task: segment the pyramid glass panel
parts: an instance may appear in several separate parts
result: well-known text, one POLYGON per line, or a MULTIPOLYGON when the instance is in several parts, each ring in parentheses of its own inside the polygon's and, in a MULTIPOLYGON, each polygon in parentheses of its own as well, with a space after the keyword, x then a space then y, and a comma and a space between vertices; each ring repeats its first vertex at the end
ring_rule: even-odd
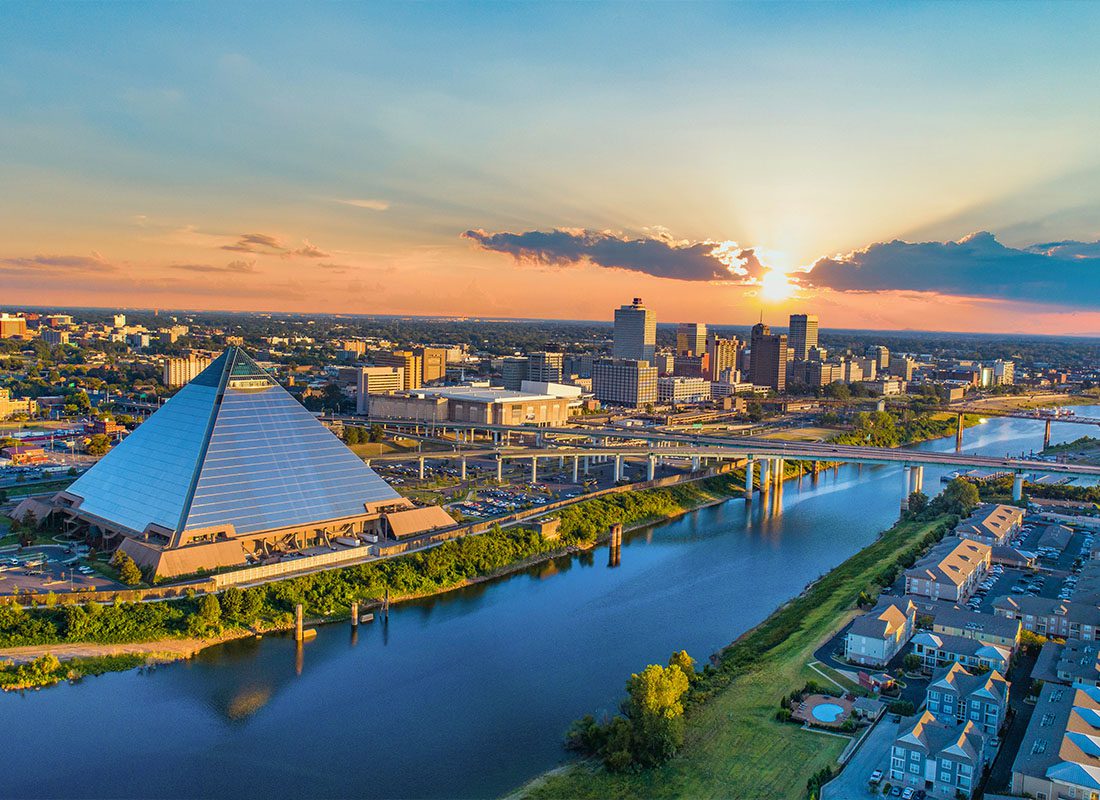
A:
POLYGON ((151 521, 177 531, 232 525, 237 535, 363 515, 366 504, 400 499, 398 494, 243 352, 232 347, 67 490, 85 499, 79 509, 140 532, 151 521))

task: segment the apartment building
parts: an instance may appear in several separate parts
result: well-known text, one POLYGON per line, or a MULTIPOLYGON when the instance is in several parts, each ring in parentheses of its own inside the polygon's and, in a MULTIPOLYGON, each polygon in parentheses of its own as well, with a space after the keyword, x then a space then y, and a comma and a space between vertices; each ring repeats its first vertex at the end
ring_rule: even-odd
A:
POLYGON ((1100 630, 1100 607, 1094 604, 1022 595, 999 597, 994 603, 994 613, 998 616, 1020 620, 1024 629, 1044 636, 1054 636, 1067 639, 1071 638, 1086 641, 1097 641, 1100 630))
POLYGON ((933 633, 976 639, 985 643, 1005 647, 1014 652, 1019 645, 1022 626, 1018 620, 951 607, 936 610, 932 628, 933 633))
POLYGON ((404 372, 402 367, 361 367, 356 370, 357 374, 356 386, 357 392, 357 399, 356 410, 358 414, 370 414, 370 395, 387 395, 402 391, 404 387, 404 372))
POLYGON ((694 403, 709 400, 711 396, 711 383, 705 379, 700 377, 667 376, 658 378, 657 382, 658 396, 658 401, 662 403, 694 403))
POLYGON ((1043 686, 1012 767, 1011 793, 1040 800, 1061 800, 1065 798, 1096 800, 1100 795, 1100 691, 1096 686, 1069 687, 1048 683, 1043 686))
POLYGON ((932 549, 905 572, 907 594, 957 603, 968 598, 989 571, 991 547, 982 543, 952 536, 946 538, 932 549))
POLYGON ((179 387, 188 383, 212 363, 212 357, 207 354, 192 353, 185 358, 179 357, 169 357, 164 359, 162 371, 162 382, 169 387, 179 387))
POLYGON ((922 631, 915 634, 912 639, 913 653, 918 656, 923 667, 929 670, 933 670, 958 663, 969 669, 982 670, 996 670, 1002 673, 1007 672, 1011 656, 1011 649, 1005 646, 991 644, 973 638, 922 631))
POLYGON ((960 794, 967 798, 972 797, 980 778, 985 757, 986 740, 979 728, 971 721, 962 725, 941 722, 928 710, 903 720, 891 750, 889 781, 896 786, 924 790, 931 798, 954 799, 960 794))
POLYGON ((956 536, 992 546, 1004 546, 1021 529, 1024 518, 1024 510, 1014 506, 999 504, 982 504, 968 517, 957 525, 954 532, 956 536))
POLYGON ((867 666, 883 667, 891 661, 909 641, 915 629, 916 605, 906 598, 884 598, 871 611, 858 617, 852 624, 845 639, 845 657, 850 662, 867 666))
POLYGON ((986 736, 995 737, 1005 722, 1010 685, 1000 672, 993 670, 979 674, 971 673, 962 665, 956 662, 937 671, 926 689, 926 708, 941 722, 952 724, 962 724, 971 720, 986 736))

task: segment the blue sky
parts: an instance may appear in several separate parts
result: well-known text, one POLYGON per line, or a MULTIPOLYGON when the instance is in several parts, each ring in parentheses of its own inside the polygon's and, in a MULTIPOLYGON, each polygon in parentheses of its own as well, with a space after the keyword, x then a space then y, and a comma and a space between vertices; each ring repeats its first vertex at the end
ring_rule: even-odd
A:
MULTIPOLYGON (((106 264, 133 304, 322 310, 341 286, 352 286, 381 312, 596 316, 642 289, 669 298, 665 319, 691 315, 720 322, 752 314, 761 299, 753 285, 715 286, 705 299, 691 282, 604 269, 589 262, 564 267, 521 263, 463 240, 463 232, 612 231, 626 238, 665 236, 687 243, 735 241, 778 270, 793 271, 891 239, 949 242, 986 229, 1011 248, 1067 239, 1099 239, 1100 51, 1094 46, 1100 7, 1090 4, 694 4, 510 3, 446 4, 75 3, 2 6, 0 17, 0 151, 2 264, 40 256, 86 256, 106 264), (274 236, 282 247, 254 253, 251 266, 230 268, 220 251, 246 232, 274 236), (450 289, 446 297, 426 297, 420 286, 440 278, 450 289), (326 254, 323 262, 293 256, 305 241, 326 254)), ((839 283, 831 294, 805 286, 798 298, 851 325, 874 309, 839 283)), ((70 271, 55 300, 96 302, 96 276, 70 271)), ((870 319, 866 326, 901 327, 921 319, 917 295, 898 305, 898 320, 870 319)), ((37 281, 23 269, 0 277, 26 303, 37 281)), ((1051 325, 1051 308, 1023 309, 1037 325, 1051 325)), ((987 304, 974 308, 975 319, 996 320, 987 304)), ((882 288, 928 294, 927 286, 882 288)), ((1078 308, 1062 327, 1082 325, 1078 308)))

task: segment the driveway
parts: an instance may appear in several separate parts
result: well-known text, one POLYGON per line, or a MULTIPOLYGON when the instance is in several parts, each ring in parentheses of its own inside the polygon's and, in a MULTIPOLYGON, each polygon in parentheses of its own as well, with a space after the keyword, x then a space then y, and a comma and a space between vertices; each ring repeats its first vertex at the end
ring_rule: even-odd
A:
POLYGON ((877 769, 881 769, 886 776, 889 759, 890 749, 897 735, 898 725, 892 721, 891 715, 886 715, 871 732, 845 768, 835 779, 822 788, 821 800, 858 800, 862 798, 881 797, 881 789, 877 787, 872 792, 868 782, 869 777, 877 769))

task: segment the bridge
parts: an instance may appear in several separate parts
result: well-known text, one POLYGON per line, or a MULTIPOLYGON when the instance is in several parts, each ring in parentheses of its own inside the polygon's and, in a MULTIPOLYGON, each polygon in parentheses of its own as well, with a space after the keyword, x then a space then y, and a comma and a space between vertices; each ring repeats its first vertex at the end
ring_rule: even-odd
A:
MULTIPOLYGON (((592 463, 614 462, 614 477, 617 482, 623 478, 623 461, 628 458, 646 459, 648 480, 654 479, 658 463, 669 458, 690 459, 692 471, 697 471, 708 462, 733 460, 746 466, 745 498, 751 500, 757 462, 760 470, 759 485, 765 490, 784 474, 784 463, 788 460, 811 463, 815 471, 820 463, 841 463, 899 465, 903 467, 903 508, 911 493, 923 489, 924 466, 942 466, 963 469, 984 469, 1009 472, 1013 475, 1013 499, 1020 500, 1025 476, 1032 474, 1051 474, 1100 479, 1100 466, 1054 463, 1039 460, 833 444, 790 442, 752 438, 724 439, 713 437, 693 437, 687 442, 683 436, 650 432, 645 446, 628 445, 609 448, 605 442, 583 446, 504 447, 499 442, 488 448, 464 450, 389 454, 372 458, 369 462, 418 461, 420 478, 424 477, 425 461, 437 459, 460 460, 460 477, 465 479, 468 458, 495 460, 498 482, 503 478, 503 463, 507 460, 530 461, 531 482, 537 482, 539 460, 558 459, 562 465, 568 459, 572 461, 573 483, 579 483, 582 470, 586 475, 592 463)), ((608 438, 601 429, 593 438, 608 438)))

